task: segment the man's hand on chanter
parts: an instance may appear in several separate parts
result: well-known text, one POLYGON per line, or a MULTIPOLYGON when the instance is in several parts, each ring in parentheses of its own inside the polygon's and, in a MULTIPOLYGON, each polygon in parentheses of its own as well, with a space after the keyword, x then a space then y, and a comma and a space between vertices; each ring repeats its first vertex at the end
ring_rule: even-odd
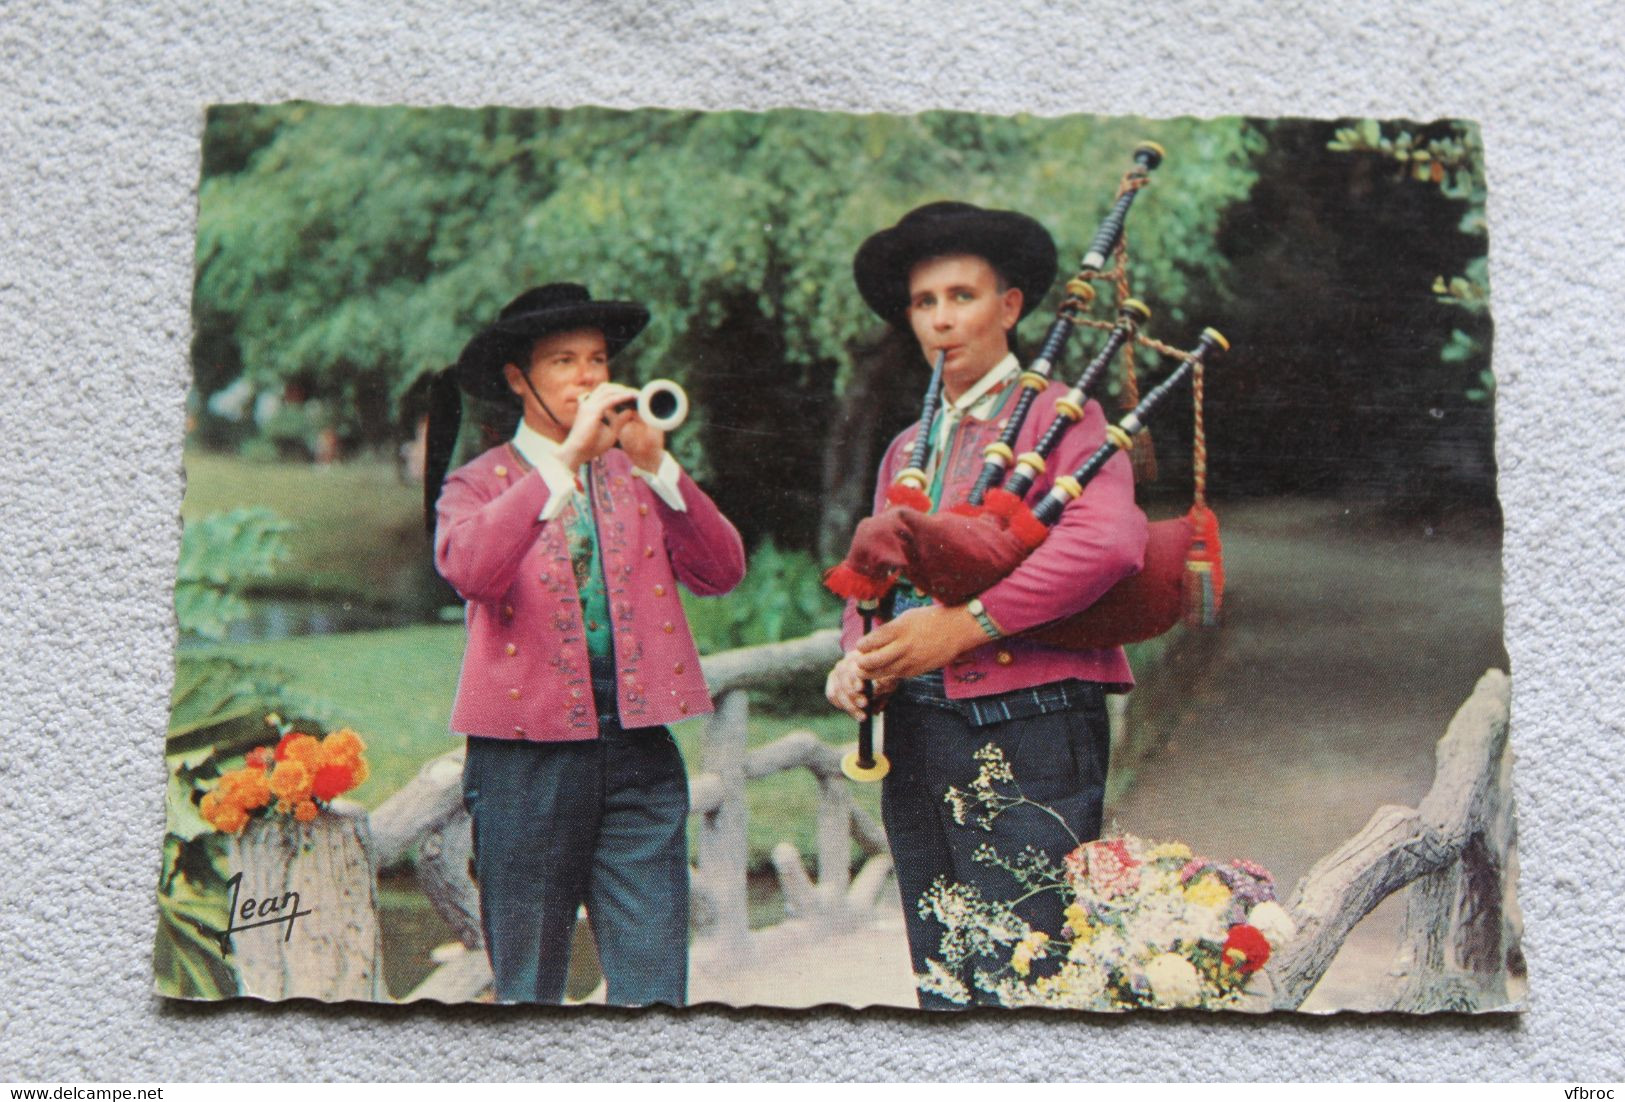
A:
MULTIPOLYGON (((862 690, 865 677, 858 663, 859 653, 855 650, 846 653, 831 670, 826 680, 825 697, 833 706, 860 722, 865 718, 868 698, 862 690)), ((894 679, 882 679, 875 682, 873 695, 877 703, 882 703, 895 687, 894 679)))
POLYGON ((976 620, 963 606, 950 607, 934 604, 909 610, 895 619, 875 628, 857 642, 857 663, 861 676, 878 679, 901 679, 940 669, 962 654, 989 641, 988 637, 976 620))

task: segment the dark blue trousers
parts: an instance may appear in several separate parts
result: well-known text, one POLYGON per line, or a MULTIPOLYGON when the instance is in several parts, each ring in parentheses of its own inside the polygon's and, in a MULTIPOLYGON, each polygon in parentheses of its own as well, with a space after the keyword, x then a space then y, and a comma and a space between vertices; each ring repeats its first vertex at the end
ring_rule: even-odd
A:
POLYGON ((564 993, 572 934, 579 906, 587 905, 611 1005, 686 1004, 689 920, 689 871, 686 840, 689 788, 677 744, 665 727, 624 730, 612 719, 600 723, 599 739, 581 742, 545 743, 470 737, 464 771, 464 800, 473 818, 476 878, 479 884, 483 929, 500 1002, 560 1003, 564 993))
MULTIPOLYGON (((882 813, 901 893, 911 958, 916 976, 927 971, 927 959, 940 959, 941 925, 919 915, 918 900, 936 879, 976 886, 986 898, 1013 900, 1023 893, 1012 877, 1001 869, 973 860, 974 850, 989 843, 1007 860, 1031 845, 1058 863, 1077 843, 1099 837, 1109 757, 1109 722, 1100 686, 1073 683, 1085 689, 1081 706, 978 726, 943 698, 928 701, 901 689, 886 707, 884 750, 892 766, 882 785, 882 813), (1055 811, 1066 824, 1037 808, 1022 806, 1001 814, 988 832, 968 817, 965 825, 956 824, 944 796, 950 786, 966 790, 979 772, 974 753, 991 742, 1000 746, 1023 795, 1055 811)), ((1035 928, 1056 936, 1064 922, 1064 903, 1059 892, 1043 892, 1019 904, 1016 912, 1035 928)), ((982 1003, 995 1001, 975 989, 973 970, 993 971, 1005 962, 986 957, 973 963, 960 978, 982 1003)), ((920 993, 920 1006, 934 1011, 959 1008, 937 995, 920 993)), ((1035 973, 1046 972, 1045 962, 1037 963, 1035 973)))

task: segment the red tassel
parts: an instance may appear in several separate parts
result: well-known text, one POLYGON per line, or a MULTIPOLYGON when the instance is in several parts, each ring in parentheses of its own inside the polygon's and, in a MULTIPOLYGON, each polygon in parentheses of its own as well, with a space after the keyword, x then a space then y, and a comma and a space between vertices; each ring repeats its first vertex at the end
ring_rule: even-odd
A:
POLYGON ((887 489, 885 497, 889 505, 913 508, 923 513, 929 513, 933 510, 930 498, 923 490, 905 483, 894 483, 887 489))
POLYGON ((1202 504, 1192 507, 1186 518, 1191 522, 1193 535, 1186 561, 1182 597, 1184 619, 1191 627, 1212 627, 1217 625, 1222 605, 1224 574, 1218 522, 1216 516, 1202 504))
POLYGON ((949 514, 970 518, 976 518, 987 512, 985 506, 974 505, 968 502, 963 502, 952 506, 949 510, 949 514))
POLYGON ((823 579, 825 587, 836 595, 845 599, 866 600, 878 600, 889 592, 895 584, 898 574, 892 573, 880 578, 873 578, 860 573, 844 562, 827 571, 823 579))
POLYGON ((1000 488, 989 490, 985 497, 985 508, 987 512, 1000 517, 1011 517, 1022 505, 1021 500, 1007 490, 1000 488))
POLYGON ((1008 530, 1018 538, 1029 552, 1043 543, 1049 531, 1049 527, 1036 519, 1031 510, 1023 503, 1017 501, 1017 508, 1008 516, 1008 530))

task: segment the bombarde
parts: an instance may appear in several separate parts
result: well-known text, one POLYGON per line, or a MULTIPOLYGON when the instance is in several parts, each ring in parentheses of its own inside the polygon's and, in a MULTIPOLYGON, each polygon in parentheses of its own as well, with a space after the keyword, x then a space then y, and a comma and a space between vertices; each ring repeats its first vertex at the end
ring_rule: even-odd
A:
MULTIPOLYGON (((636 395, 637 413, 640 420, 650 427, 664 433, 673 431, 685 422, 690 408, 687 394, 680 385, 669 379, 657 379, 644 384, 636 395)), ((624 405, 633 401, 630 396, 615 405, 624 405)))

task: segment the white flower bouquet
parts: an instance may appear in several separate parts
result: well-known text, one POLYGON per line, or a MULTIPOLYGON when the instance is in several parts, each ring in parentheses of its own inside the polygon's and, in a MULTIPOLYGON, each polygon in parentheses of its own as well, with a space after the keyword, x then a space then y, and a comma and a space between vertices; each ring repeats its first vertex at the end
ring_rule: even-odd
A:
MULTIPOLYGON (((1007 1005, 1102 1010, 1187 1007, 1216 1008, 1239 1006, 1260 967, 1296 932, 1293 920, 1277 900, 1270 872, 1248 861, 1219 862, 1198 858, 1182 842, 1154 843, 1127 834, 1079 844, 1058 867, 1044 855, 1030 849, 1010 859, 983 845, 975 858, 1008 871, 1020 899, 1053 890, 1066 901, 1064 926, 1058 931, 1037 930, 1016 913, 1014 902, 986 899, 975 887, 938 880, 919 900, 920 914, 942 925, 940 955, 917 980, 922 989, 962 1004, 972 1000, 971 984, 1007 1005), (989 959, 1002 963, 989 971, 989 959)), ((1042 807, 1020 795, 1003 754, 991 744, 977 753, 981 771, 968 790, 950 789, 946 796, 960 824, 972 820, 987 830, 1001 813, 1021 804, 1042 807)))

